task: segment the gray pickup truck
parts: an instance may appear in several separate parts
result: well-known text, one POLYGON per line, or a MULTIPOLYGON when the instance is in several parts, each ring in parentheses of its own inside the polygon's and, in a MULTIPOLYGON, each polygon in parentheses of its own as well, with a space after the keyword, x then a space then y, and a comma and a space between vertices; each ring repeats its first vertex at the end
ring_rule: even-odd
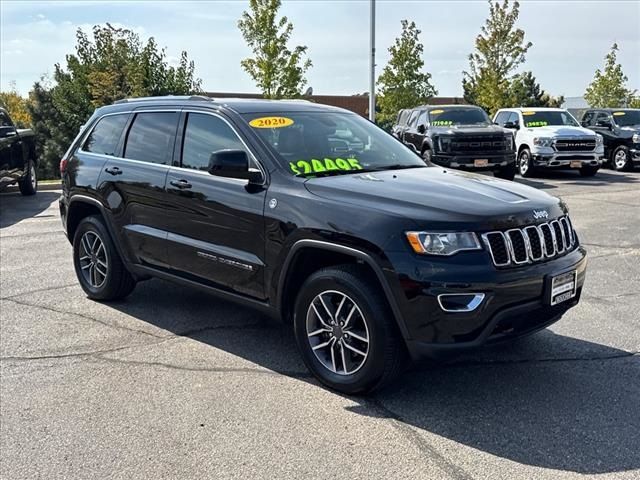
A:
POLYGON ((37 158, 35 152, 35 140, 34 133, 29 129, 16 129, 6 109, 0 108, 0 191, 8 186, 17 183, 22 195, 34 195, 37 190, 37 158))

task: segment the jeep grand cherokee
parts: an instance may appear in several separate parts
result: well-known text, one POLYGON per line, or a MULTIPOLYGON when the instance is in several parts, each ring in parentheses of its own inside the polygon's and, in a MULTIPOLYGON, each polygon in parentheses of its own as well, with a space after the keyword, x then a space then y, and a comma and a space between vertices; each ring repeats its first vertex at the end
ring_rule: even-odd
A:
POLYGON ((197 96, 125 100, 97 110, 62 159, 63 189, 59 211, 73 249, 73 260, 79 283, 90 299, 115 300, 130 295, 138 281, 158 277, 204 289, 292 323, 297 343, 305 364, 322 383, 346 393, 365 393, 388 383, 401 371, 407 359, 434 356, 525 335, 550 325, 578 302, 585 277, 586 258, 562 200, 523 185, 426 164, 417 154, 368 121, 345 110, 298 101, 212 100, 197 96))

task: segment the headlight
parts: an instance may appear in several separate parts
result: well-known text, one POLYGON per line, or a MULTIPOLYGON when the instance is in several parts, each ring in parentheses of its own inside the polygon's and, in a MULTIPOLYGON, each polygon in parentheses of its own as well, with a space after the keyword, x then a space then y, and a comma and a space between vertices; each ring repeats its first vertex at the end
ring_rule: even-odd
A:
POLYGON ((513 134, 508 134, 510 135, 505 135, 504 138, 505 146, 507 150, 515 150, 515 140, 513 134))
POLYGON ((533 140, 533 144, 537 146, 544 147, 550 147, 552 146, 553 138, 539 137, 535 137, 533 140))
POLYGON ((632 137, 633 144, 634 143, 640 143, 640 134, 634 134, 632 137))
POLYGON ((596 144, 597 146, 601 146, 603 143, 603 136, 599 134, 596 134, 596 144))
POLYGON ((407 239, 415 252, 420 254, 439 255, 448 256, 464 250, 480 250, 481 246, 475 233, 471 232, 449 233, 417 232, 406 232, 407 239))

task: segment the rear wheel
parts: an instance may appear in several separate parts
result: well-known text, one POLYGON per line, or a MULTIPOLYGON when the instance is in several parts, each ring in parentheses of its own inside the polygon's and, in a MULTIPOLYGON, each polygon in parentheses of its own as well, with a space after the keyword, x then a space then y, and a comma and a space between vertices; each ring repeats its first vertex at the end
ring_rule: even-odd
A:
POLYGON ((19 185, 19 189, 22 195, 27 196, 35 195, 37 191, 37 172, 35 163, 30 160, 27 169, 27 174, 20 180, 19 185))
POLYGON ((599 169, 599 166, 584 166, 580 168, 580 172, 581 176, 586 177, 590 177, 595 176, 599 169))
POLYGON ((524 148, 520 153, 518 157, 518 171, 522 177, 530 177, 534 174, 534 169, 532 164, 531 153, 528 148, 524 148))
POLYGON ((405 347, 384 296, 377 284, 370 279, 365 270, 357 266, 345 265, 320 270, 311 275, 302 286, 295 305, 294 324, 296 340, 305 364, 321 382, 331 388, 349 394, 367 393, 387 384, 401 373, 407 358, 405 347))
POLYGON ((117 300, 125 297, 132 292, 136 284, 135 280, 126 269, 101 218, 97 216, 90 216, 83 219, 75 232, 73 244, 73 254, 75 271, 81 286, 89 298, 97 300, 117 300))
POLYGON ((611 165, 614 170, 619 171, 623 171, 628 170, 631 165, 630 158, 630 154, 629 149, 625 146, 618 146, 614 151, 611 158, 611 165))

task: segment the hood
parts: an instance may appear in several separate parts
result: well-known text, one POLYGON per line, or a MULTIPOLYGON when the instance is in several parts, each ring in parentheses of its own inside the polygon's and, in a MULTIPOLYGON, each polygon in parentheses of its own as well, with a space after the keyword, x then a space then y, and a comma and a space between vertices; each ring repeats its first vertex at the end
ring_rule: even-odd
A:
POLYGON ((507 133, 509 131, 493 124, 487 124, 485 125, 467 125, 445 126, 430 126, 428 131, 432 134, 443 134, 461 136, 467 135, 476 136, 486 134, 494 135, 507 133))
POLYGON ((517 183, 486 176, 436 167, 419 168, 316 178, 307 180, 304 185, 313 194, 341 204, 351 204, 411 219, 421 228, 445 228, 453 222, 466 224, 466 228, 478 230, 500 229, 542 222, 533 218, 533 211, 546 210, 549 219, 562 215, 566 210, 561 201, 542 191, 517 183))
POLYGON ((568 126, 546 126, 544 127, 528 128, 527 131, 530 132, 536 136, 543 136, 580 137, 593 137, 597 134, 588 128, 568 126))

